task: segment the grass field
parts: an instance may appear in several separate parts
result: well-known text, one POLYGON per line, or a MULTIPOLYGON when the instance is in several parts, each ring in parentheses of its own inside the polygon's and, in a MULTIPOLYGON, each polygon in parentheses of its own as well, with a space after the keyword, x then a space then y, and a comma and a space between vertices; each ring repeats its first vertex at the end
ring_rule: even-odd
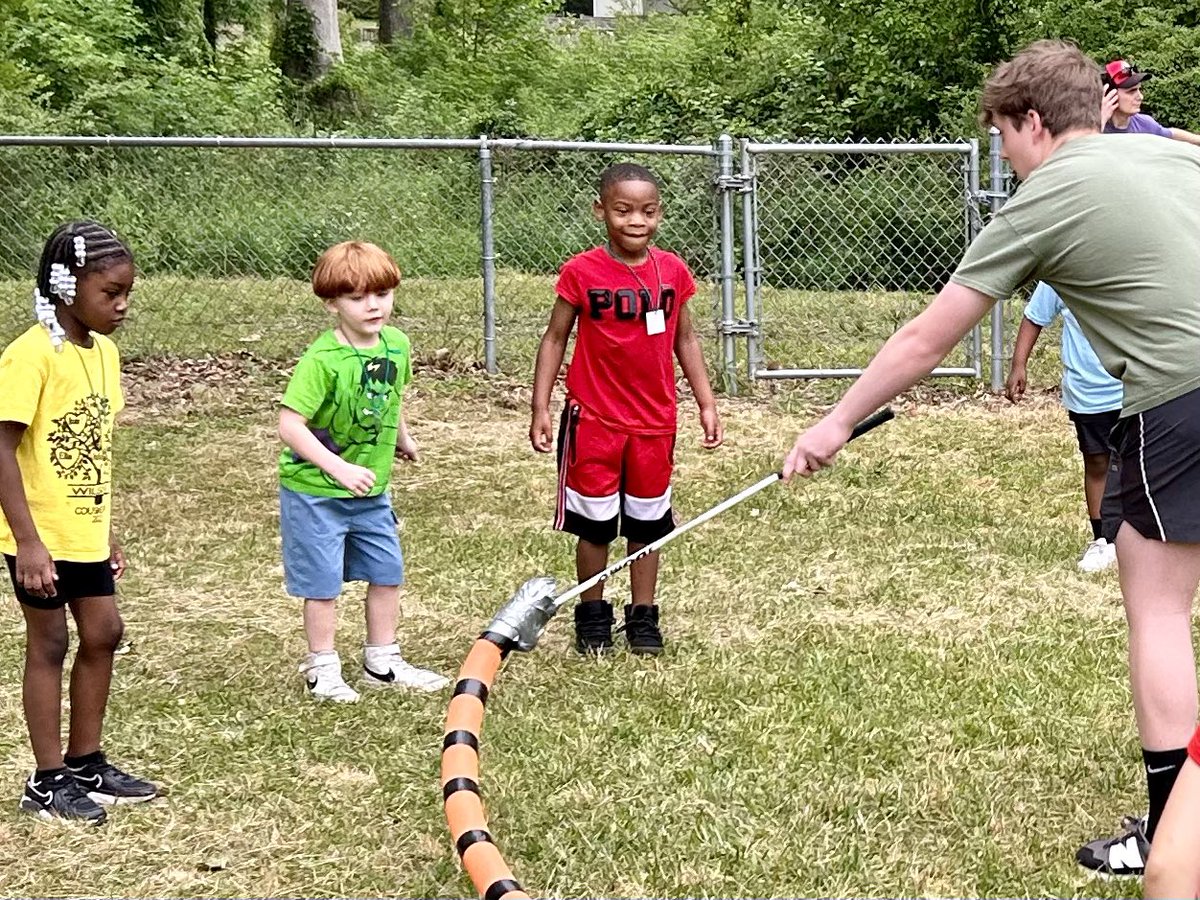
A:
MULTIPOLYGON (((1124 659, 1124 628, 1115 576, 1085 577, 1073 567, 1086 533, 1074 436, 1050 392, 1016 408, 961 386, 914 391, 894 422, 849 448, 833 471, 797 486, 773 488, 674 544, 664 555, 661 595, 668 653, 659 659, 578 660, 571 651, 569 613, 553 624, 535 654, 513 656, 494 688, 483 733, 482 782, 493 832, 518 878, 539 896, 1124 895, 1131 885, 1090 880, 1072 861, 1079 843, 1109 831, 1144 802, 1124 659)), ((0 666, 9 684, 0 704, 0 881, 5 896, 468 896, 472 891, 445 833, 437 771, 446 695, 370 694, 352 708, 309 704, 295 669, 304 649, 297 604, 282 593, 276 518, 274 410, 289 364, 229 354, 192 363, 144 359, 127 366, 128 407, 117 441, 117 523, 132 564, 120 597, 134 651, 118 660, 106 744, 116 760, 169 786, 170 797, 143 808, 118 808, 101 831, 41 825, 14 809, 31 761, 20 709, 21 617, 6 590, 0 614, 0 666)), ((569 582, 572 543, 547 527, 554 489, 551 461, 528 450, 525 382, 426 367, 408 397, 408 417, 426 455, 420 464, 397 466, 393 486, 410 576, 400 637, 410 659, 451 674, 492 614, 527 577, 544 572, 569 582)), ((800 425, 840 386, 761 389, 755 398, 720 401, 729 437, 723 449, 704 454, 690 406, 682 406, 676 508, 689 517, 772 470, 800 425)), ((363 635, 359 589, 345 594, 338 645, 352 671, 363 635)), ((1050 385, 1054 353, 1041 353, 1033 380, 1050 385)), ((609 585, 615 600, 628 591, 621 575, 609 585)))

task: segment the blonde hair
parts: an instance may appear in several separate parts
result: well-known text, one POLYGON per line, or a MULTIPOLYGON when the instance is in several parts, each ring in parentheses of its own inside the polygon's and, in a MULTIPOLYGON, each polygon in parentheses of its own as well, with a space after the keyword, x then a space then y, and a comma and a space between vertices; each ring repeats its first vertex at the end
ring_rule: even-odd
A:
POLYGON ((398 286, 401 276, 398 266, 389 254, 373 243, 358 241, 348 241, 334 245, 321 254, 314 267, 312 278, 312 287, 315 294, 323 300, 332 300, 348 294, 383 293, 398 286))
POLYGON ((980 123, 985 127, 993 125, 1000 116, 1008 117, 1019 130, 1022 117, 1031 110, 1037 111, 1050 134, 1056 136, 1075 129, 1098 130, 1100 121, 1100 109, 1103 96, 1100 67, 1072 43, 1054 40, 1039 40, 1021 51, 1013 59, 998 66, 986 80, 981 100, 980 123))

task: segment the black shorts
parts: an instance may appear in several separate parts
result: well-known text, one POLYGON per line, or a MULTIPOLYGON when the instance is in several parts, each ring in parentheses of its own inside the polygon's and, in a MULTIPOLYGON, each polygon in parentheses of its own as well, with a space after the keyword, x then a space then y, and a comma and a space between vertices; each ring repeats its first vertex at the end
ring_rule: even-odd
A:
POLYGON ((113 596, 115 592, 115 580, 109 561, 89 562, 53 561, 58 578, 56 582, 56 596, 45 598, 31 596, 17 581, 15 556, 4 554, 7 563, 17 600, 22 604, 34 608, 48 610, 63 608, 69 601, 82 598, 113 596))
POLYGON ((1097 413, 1080 413, 1068 411, 1068 416, 1075 426, 1080 452, 1084 455, 1108 455, 1111 449, 1110 438, 1111 433, 1119 421, 1120 409, 1097 413))
POLYGON ((1113 540, 1122 522, 1127 522, 1145 538, 1171 542, 1200 542, 1200 417, 1200 388, 1146 411, 1121 418, 1112 435, 1113 456, 1102 508, 1103 534, 1109 541, 1113 540))

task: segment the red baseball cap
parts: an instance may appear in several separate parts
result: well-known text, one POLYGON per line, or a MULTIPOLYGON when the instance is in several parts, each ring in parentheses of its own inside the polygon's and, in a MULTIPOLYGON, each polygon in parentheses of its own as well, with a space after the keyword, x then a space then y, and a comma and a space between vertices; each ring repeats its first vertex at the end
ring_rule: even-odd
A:
POLYGON ((1120 90, 1134 89, 1142 82, 1152 76, 1148 73, 1137 72, 1126 60, 1115 60, 1106 64, 1103 79, 1106 86, 1120 90))

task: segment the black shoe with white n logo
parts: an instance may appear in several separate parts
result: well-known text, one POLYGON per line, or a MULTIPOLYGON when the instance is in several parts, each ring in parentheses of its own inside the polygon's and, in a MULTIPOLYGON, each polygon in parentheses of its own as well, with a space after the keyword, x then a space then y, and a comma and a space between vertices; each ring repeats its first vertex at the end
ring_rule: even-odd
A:
POLYGON ((67 769, 63 769, 50 776, 38 779, 35 774, 28 779, 19 805, 21 810, 28 812, 44 820, 61 819, 77 820, 92 825, 101 825, 107 818, 106 811, 90 798, 67 769))
POLYGON ((98 804, 110 805, 146 802, 153 799, 159 795, 159 789, 152 783, 132 776, 109 763, 101 753, 97 759, 78 767, 70 767, 70 771, 76 782, 86 793, 88 798, 98 804))
POLYGON ((1080 865, 1103 876, 1138 877, 1143 876, 1151 845, 1145 834, 1146 820, 1126 817, 1123 821, 1124 831, 1115 837, 1098 839, 1088 843, 1077 852, 1077 859, 1080 865))

